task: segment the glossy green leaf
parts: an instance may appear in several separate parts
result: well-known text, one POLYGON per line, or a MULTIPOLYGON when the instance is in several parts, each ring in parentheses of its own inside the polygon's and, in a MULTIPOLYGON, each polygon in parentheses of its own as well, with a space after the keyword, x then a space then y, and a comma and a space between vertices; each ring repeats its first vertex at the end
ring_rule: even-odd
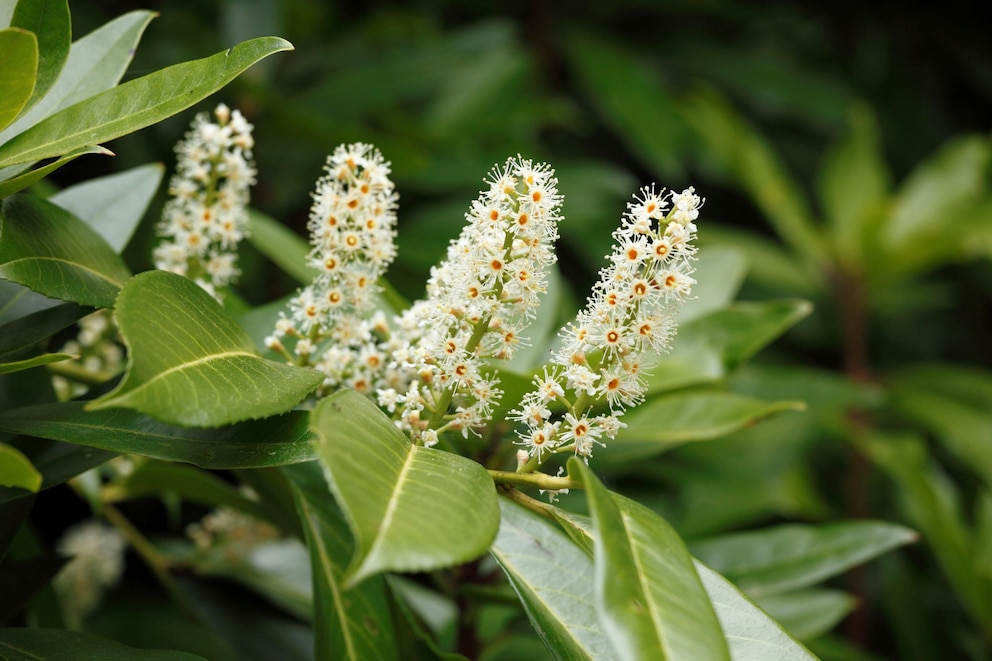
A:
POLYGON ((0 363, 0 374, 3 374, 27 369, 56 362, 73 359, 77 357, 72 354, 62 353, 51 353, 49 354, 43 354, 27 359, 6 363, 0 363))
POLYGON ((26 172, 22 174, 0 182, 0 198, 6 197, 27 188, 57 169, 83 155, 88 154, 113 155, 108 149, 98 146, 87 146, 76 150, 57 159, 45 165, 26 172))
POLYGON ((10 661, 53 661, 66 658, 67 651, 71 650, 71 658, 80 661, 129 661, 140 657, 144 661, 203 661, 202 657, 187 653, 175 651, 136 649, 111 640, 80 632, 54 629, 34 628, 7 628, 0 631, 0 654, 10 661))
POLYGON ((659 516, 644 506, 607 490, 589 468, 577 458, 571 458, 568 463, 570 474, 579 476, 584 483, 595 527, 595 570, 596 600, 602 625, 621 659, 730 659, 728 647, 715 612, 695 570, 692 559, 678 534, 659 516))
POLYGON ((72 213, 92 227, 118 254, 124 249, 144 215, 160 185, 164 172, 164 166, 156 163, 137 167, 126 171, 92 179, 65 189, 49 197, 49 201, 72 213))
POLYGON ((347 389, 322 400, 312 414, 312 427, 319 437, 318 455, 335 496, 354 534, 356 551, 345 577, 345 586, 354 586, 368 576, 384 571, 425 571, 472 560, 486 551, 498 531, 499 513, 495 487, 485 468, 473 461, 444 451, 413 445, 368 398, 347 389))
POLYGON ((858 600, 850 594, 838 590, 822 589, 808 589, 766 596, 755 600, 757 604, 799 640, 809 641, 830 631, 856 608, 858 600))
POLYGON ((816 264, 823 264, 827 258, 825 241, 816 225, 800 187, 793 179, 770 146, 737 112, 726 100, 711 89, 691 96, 685 104, 685 118, 695 129, 712 154, 757 206, 782 238, 807 259, 816 264))
POLYGON ((0 30, 0 87, 0 128, 6 127, 17 117, 24 108, 35 87, 39 56, 37 37, 32 32, 16 28, 0 30))
POLYGON ((799 300, 785 300, 764 302, 738 302, 681 326, 670 351, 651 371, 647 378, 649 391, 654 393, 702 383, 719 381, 810 313, 813 307, 807 302, 799 300))
POLYGON ((209 58, 171 66, 103 92, 56 113, 0 146, 0 166, 29 162, 64 154, 83 146, 104 142, 141 129, 179 112, 221 88, 254 63, 273 53, 292 49, 292 44, 278 37, 262 37, 243 43, 209 58))
POLYGON ((309 429, 309 414, 293 410, 283 415, 218 428, 206 429, 173 426, 132 410, 116 409, 85 411, 83 402, 66 402, 40 405, 12 410, 0 414, 0 429, 12 432, 74 443, 121 453, 134 454, 167 461, 185 462, 209 469, 257 468, 306 462, 315 459, 314 436, 309 429))
MULTIPOLYGON (((11 19, 11 26, 28 30, 36 35, 38 55, 37 75, 33 93, 26 106, 28 108, 46 95, 57 79, 69 54, 71 38, 70 14, 67 0, 19 0, 11 19)), ((0 122, 0 129, 7 124, 0 122)))
POLYGON ((141 35, 155 14, 148 11, 134 11, 115 19, 73 43, 61 74, 45 96, 7 128, 0 132, 0 143, 4 143, 55 112, 112 87, 117 84, 130 63, 141 35))
MULTIPOLYGON (((735 661, 764 661, 768 659, 780 659, 784 661, 808 661, 816 658, 785 631, 782 626, 757 606, 731 582, 699 561, 693 560, 695 569, 716 613, 728 645, 731 658, 735 661)), ((594 543, 591 518, 554 507, 547 507, 549 511, 573 541, 588 554, 592 556, 594 543)), ((630 501, 623 500, 621 506, 630 501)))
POLYGON ((971 616, 983 628, 992 632, 992 578, 977 574, 973 539, 963 519, 958 488, 929 456, 924 440, 913 434, 876 434, 860 440, 860 446, 878 467, 882 469, 895 483, 897 494, 910 523, 919 529, 926 543, 932 550, 941 568, 971 616))
POLYGON ((811 661, 817 658, 797 641, 774 619, 756 605, 731 582, 699 561, 695 561, 694 565, 723 629, 733 661, 764 661, 772 658, 781 661, 811 661))
POLYGON ((689 544, 693 555, 719 572, 753 597, 779 593, 810 586, 872 559, 893 549, 916 541, 917 535, 914 531, 896 524, 873 521, 850 521, 816 526, 785 524, 766 529, 729 534, 689 544))
POLYGON ((859 265, 864 262, 867 235, 887 199, 891 177, 885 165, 879 138, 873 116, 868 108, 858 104, 850 112, 848 134, 829 151, 820 170, 817 184, 820 202, 832 236, 836 252, 845 263, 859 265))
POLYGON ((594 584, 588 579, 593 573, 593 562, 588 554, 548 521, 505 499, 500 497, 501 527, 489 551, 502 568, 519 598, 535 630, 545 643, 554 659, 604 659, 613 656, 612 644, 598 625, 594 584))
POLYGON ((311 247, 306 241, 291 230, 274 219, 252 208, 249 212, 249 240, 254 247, 302 285, 310 285, 318 272, 307 265, 307 256, 311 247))
POLYGON ((627 426, 607 447, 603 454, 613 460, 628 460, 650 456, 687 442, 711 440, 755 423, 779 412, 805 410, 805 403, 796 401, 769 402, 727 391, 691 391, 654 398, 637 407, 623 418, 627 426))
POLYGON ((8 445, 0 443, 0 485, 4 486, 24 489, 35 493, 41 487, 42 476, 26 456, 17 449, 8 445))
POLYGON ((682 168, 680 157, 685 153, 687 130, 671 96, 661 85, 658 76, 640 59, 589 33, 573 35, 569 40, 567 53, 579 82, 586 91, 587 96, 631 151, 661 177, 670 178, 680 173, 682 168))
POLYGON ((142 461, 129 473, 101 489, 101 501, 111 503, 167 493, 177 494, 185 501, 193 502, 210 507, 225 507, 242 512, 257 519, 267 520, 276 525, 280 524, 279 517, 259 503, 243 495, 237 488, 213 473, 192 466, 156 461, 142 461))
POLYGON ((383 577, 374 577, 351 589, 346 589, 343 581, 345 570, 354 550, 354 544, 343 516, 332 501, 327 485, 316 466, 306 465, 284 470, 290 481, 309 550, 313 577, 315 645, 315 658, 360 661, 367 659, 399 659, 383 577))
POLYGON ((207 427, 278 415, 294 407, 323 381, 323 376, 315 370, 268 361, 259 355, 251 339, 209 294, 184 277, 161 271, 150 271, 132 278, 122 290, 116 305, 116 317, 121 334, 129 349, 127 372, 123 380, 115 390, 88 405, 89 411, 117 407, 132 408, 172 424, 207 427))
POLYGON ((0 204, 0 277, 22 284, 46 296, 97 307, 112 307, 117 293, 131 274, 122 260, 99 235, 76 217, 50 202, 31 196, 18 195, 4 199, 0 204))

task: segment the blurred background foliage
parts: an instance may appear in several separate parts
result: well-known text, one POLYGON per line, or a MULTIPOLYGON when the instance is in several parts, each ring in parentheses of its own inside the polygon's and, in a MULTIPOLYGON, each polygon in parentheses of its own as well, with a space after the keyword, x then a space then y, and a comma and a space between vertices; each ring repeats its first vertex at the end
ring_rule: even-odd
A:
MULTIPOLYGON (((610 235, 631 192, 653 180, 670 189, 693 185, 706 199, 699 240, 736 249, 748 265, 740 299, 802 298, 814 303, 814 312, 729 381, 732 390, 770 400, 803 399, 809 411, 779 416, 719 441, 685 445, 650 461, 601 467, 611 485, 660 510, 688 540, 788 521, 815 522, 868 517, 906 523, 920 531, 923 543, 891 554, 838 582, 859 600, 835 599, 803 621, 809 638, 846 622, 812 648, 826 658, 990 658, 992 647, 992 273, 992 145, 988 135, 992 97, 992 47, 988 3, 826 3, 614 0, 608 3, 424 1, 420 2, 314 3, 297 0, 175 1, 145 5, 161 12, 145 36, 129 75, 198 57, 254 36, 277 33, 295 43, 296 52, 262 62, 217 96, 255 123, 259 177, 252 206, 304 235, 311 190, 327 154, 341 142, 372 142, 391 160, 400 197, 399 258, 388 277, 405 297, 419 297, 428 269, 443 253, 490 166, 516 153, 555 164, 565 201, 560 253, 569 291, 562 315, 570 316, 602 264, 610 235)), ((153 161, 173 163, 171 150, 192 118, 192 111, 109 145, 117 159, 80 159, 55 177, 60 184, 153 161)), ((253 305, 272 301, 296 285, 249 247, 240 291, 253 305)), ((130 2, 75 3, 73 34, 81 35, 131 8, 130 2)), ((127 251, 135 268, 145 268, 154 238, 149 221, 127 251)), ((776 616, 788 618, 789 604, 779 604, 776 616)))

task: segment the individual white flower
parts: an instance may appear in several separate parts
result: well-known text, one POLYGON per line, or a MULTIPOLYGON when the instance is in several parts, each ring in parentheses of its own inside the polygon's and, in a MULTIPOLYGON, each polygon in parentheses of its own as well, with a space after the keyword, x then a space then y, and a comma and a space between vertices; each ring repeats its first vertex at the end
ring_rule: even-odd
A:
POLYGON ((562 344, 553 355, 552 367, 533 380, 534 389, 524 397, 520 405, 510 413, 510 419, 526 424, 527 430, 520 433, 522 443, 539 462, 544 452, 568 448, 587 460, 596 444, 603 444, 602 438, 612 439, 624 425, 619 419, 626 410, 644 400, 643 374, 658 354, 668 349, 676 328, 676 316, 683 302, 691 295, 696 217, 702 201, 691 188, 667 196, 649 186, 637 193, 614 234, 615 244, 583 311, 561 331, 562 344), (532 415, 535 407, 558 399, 567 409, 558 435, 537 447, 527 439, 547 424, 545 417, 532 415), (608 415, 592 415, 595 408, 603 403, 610 409, 608 415))
POLYGON ((187 276, 213 295, 233 283, 240 274, 237 264, 237 244, 248 235, 248 216, 249 188, 254 183, 256 173, 252 159, 252 127, 238 111, 221 104, 214 111, 215 122, 211 121, 206 113, 198 113, 184 139, 177 144, 177 170, 170 183, 169 191, 172 196, 165 205, 162 219, 157 226, 157 232, 164 240, 152 251, 156 268, 187 276))

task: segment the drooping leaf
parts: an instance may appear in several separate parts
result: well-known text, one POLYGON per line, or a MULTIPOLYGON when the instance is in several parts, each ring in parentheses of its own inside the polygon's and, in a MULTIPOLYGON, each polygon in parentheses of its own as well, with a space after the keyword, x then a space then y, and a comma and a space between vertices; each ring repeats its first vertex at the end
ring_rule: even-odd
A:
POLYGON ((557 659, 604 659, 614 656, 612 644, 598 624, 594 586, 590 578, 593 574, 592 558, 558 529, 546 521, 504 498, 499 498, 501 515, 499 532, 489 551, 503 570, 521 601, 534 628, 545 643, 550 654, 557 659))
POLYGON ((244 422, 220 428, 202 429, 169 425, 139 412, 125 409, 86 411, 82 401, 38 405, 0 413, 0 428, 7 431, 79 444, 115 452, 135 454, 165 461, 185 462, 211 469, 257 468, 306 462, 315 459, 314 436, 309 429, 309 415, 304 412, 294 411, 256 421, 244 422))
POLYGON ((112 307, 117 293, 131 274, 120 258, 99 235, 76 217, 50 202, 31 196, 19 195, 4 199, 0 204, 0 277, 22 284, 46 296, 97 307, 112 307))
MULTIPOLYGON (((55 82, 61 72, 69 53, 71 40, 71 29, 69 8, 66 0, 19 0, 11 19, 11 26, 28 30, 36 35, 38 55, 37 75, 33 93, 25 108, 29 108, 46 94, 55 82)), ((5 127, 5 123, 0 122, 0 128, 5 127)))
POLYGON ((383 577, 374 577, 347 591, 343 581, 345 569, 354 550, 354 545, 342 514, 333 503, 326 483, 316 466, 308 464, 283 470, 290 480, 309 550, 313 577, 315 645, 315 658, 339 659, 353 661, 368 659, 397 659, 398 655, 383 577))
POLYGON ((116 316, 121 334, 129 349, 127 372, 123 380, 115 390, 87 405, 89 410, 122 407, 132 408, 172 424, 203 427, 224 425, 277 415, 291 409, 322 382, 323 376, 315 370, 268 361, 259 355, 251 339, 209 294, 185 277, 161 271, 150 271, 132 278, 122 290, 116 304, 116 316))
POLYGON ((765 596, 754 601, 799 640, 809 641, 832 630, 836 625, 854 610, 857 605, 857 599, 848 593, 839 590, 825 589, 807 589, 765 596))
POLYGON ((4 143, 55 112, 112 87, 119 81, 133 57, 135 49, 144 30, 155 14, 149 11, 133 11, 115 19, 73 43, 61 74, 45 96, 36 103, 14 123, 0 132, 0 143, 4 143))
POLYGON ((22 174, 0 182, 0 198, 6 197, 27 188, 57 169, 83 155, 88 154, 113 155, 113 153, 101 146, 86 146, 73 151, 45 165, 26 172, 22 174))
POLYGON ((424 571, 468 561, 484 553, 497 533, 499 514, 495 488, 485 468, 472 460, 440 450, 413 445, 368 398, 347 389, 322 400, 312 414, 312 425, 319 438, 318 454, 332 490, 354 533, 356 550, 345 576, 345 587, 352 587, 367 577, 382 571, 424 571))
POLYGON ((208 58, 171 66, 105 91, 52 115, 0 146, 0 166, 29 162, 64 154, 83 146, 104 142, 141 129, 179 112, 219 89, 257 61, 276 52, 292 49, 292 44, 278 37, 261 37, 243 43, 208 58))
MULTIPOLYGON (((790 636, 778 622, 768 616, 731 582, 699 561, 693 560, 695 569, 716 613, 727 642, 732 661, 764 661, 772 658, 784 661, 809 661, 815 658, 810 652, 790 636)), ((590 518, 553 507, 547 507, 549 511, 573 541, 589 555, 593 554, 593 526, 590 518)))
POLYGON ((0 63, 2 67, 0 71, 0 129, 11 123, 23 110, 35 87, 39 56, 37 37, 32 32, 16 28, 0 29, 0 63))
POLYGON ((727 391, 691 391, 653 398, 635 409, 623 419, 627 425, 602 453, 612 461, 630 460, 655 454, 687 442, 711 440, 755 423, 760 420, 780 412, 805 410, 805 403, 796 401, 769 402, 727 391))
POLYGON ((42 476, 23 453, 9 445, 0 443, 0 485, 7 487, 24 489, 31 492, 37 492, 41 485, 42 476))
POLYGON ((807 587, 843 572, 895 548, 914 542, 918 538, 914 531, 896 524, 874 521, 849 521, 815 526, 786 524, 767 529, 728 534, 690 544, 693 555, 722 574, 751 596, 755 597, 807 587))
POLYGON ((309 244, 291 230, 274 219, 252 208, 249 212, 249 240, 255 248, 302 285, 309 285, 318 273, 307 265, 307 256, 310 250, 309 244))
POLYGON ((589 98, 631 151, 660 176, 669 178, 681 172, 680 158, 686 147, 688 132, 671 96, 661 85, 659 79, 644 63, 643 58, 635 57, 593 35, 587 33, 573 35, 569 42, 568 54, 580 83, 585 89, 589 98))
POLYGON ((81 661, 123 661, 139 658, 149 661, 204 661, 202 657, 188 653, 175 651, 138 649, 124 645, 115 641, 80 632, 57 629, 31 628, 8 628, 0 630, 0 653, 11 661, 53 661, 66 658, 67 651, 71 650, 72 658, 81 661))
POLYGON ((671 351, 653 368, 647 378, 649 392, 654 393, 697 384, 719 381, 811 312, 813 307, 807 302, 799 300, 784 300, 764 302, 738 302, 697 319, 680 327, 671 351))
POLYGON ((0 363, 0 374, 3 374, 27 369, 56 362, 73 359, 77 357, 72 354, 62 353, 50 353, 48 354, 43 354, 27 359, 5 363, 0 363))
POLYGON ((161 182, 165 170, 161 164, 154 163, 130 169, 126 171, 88 180, 65 189, 49 197, 49 201, 67 210, 88 224, 118 253, 124 249, 144 215, 161 182))
POLYGON ((602 625, 621 659, 730 659, 729 651, 718 619, 693 565, 693 561, 680 537, 662 518, 644 506, 607 490, 589 468, 577 458, 571 458, 568 463, 570 474, 579 476, 584 483, 594 523, 596 600, 602 625))

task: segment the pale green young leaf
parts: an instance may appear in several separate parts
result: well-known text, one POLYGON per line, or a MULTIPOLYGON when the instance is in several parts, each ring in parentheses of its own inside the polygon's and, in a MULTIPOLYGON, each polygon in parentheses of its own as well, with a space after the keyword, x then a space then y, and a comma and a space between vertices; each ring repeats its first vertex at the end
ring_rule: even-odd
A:
POLYGON ((0 128, 6 127, 21 113, 32 94, 35 85, 38 62, 38 47, 37 38, 32 32, 16 28, 0 29, 0 84, 0 128))
MULTIPOLYGON (((9 443, 26 456, 42 476, 40 490, 51 488, 104 463, 117 455, 113 453, 93 448, 35 438, 19 437, 9 443)), ((7 488, 0 486, 0 504, 20 498, 26 494, 23 490, 7 488)))
POLYGON ((384 577, 374 577, 349 590, 344 585, 345 570, 354 550, 354 544, 343 516, 334 503, 324 479, 315 465, 308 464, 282 470, 289 479, 310 554, 314 601, 315 657, 319 659, 340 659, 346 661, 382 660, 399 659, 384 577))
POLYGON ((70 213, 47 201, 32 196, 16 195, 0 201, 0 277, 22 284, 46 296, 97 307, 112 307, 118 292, 130 275, 122 260, 95 231, 70 213))
MULTIPOLYGON (((11 26, 28 30, 36 35, 38 43, 38 61, 36 81, 33 93, 25 107, 29 108, 43 98, 55 82, 63 68, 70 50, 71 38, 71 28, 69 7, 66 0, 19 0, 11 19, 11 26)), ((0 122, 0 128, 6 125, 0 122)))
POLYGON ((810 586, 834 576, 898 547, 915 542, 918 536, 913 530, 896 524, 876 521, 848 521, 817 526, 786 524, 759 530, 728 534, 691 543, 689 547, 694 556, 719 572, 753 597, 775 594, 810 586))
POLYGON ((134 11, 115 19, 73 43, 61 74, 45 96, 34 105, 13 124, 0 132, 0 143, 4 143, 55 112, 112 87, 119 81, 133 57, 135 49, 144 30, 155 14, 148 11, 134 11))
POLYGON ((138 412, 126 409, 84 410, 85 402, 61 402, 14 409, 0 413, 0 430, 41 438, 53 439, 110 451, 144 456, 165 461, 184 462, 211 469, 258 468, 299 463, 314 460, 313 434, 309 429, 309 416, 306 412, 294 411, 256 421, 244 422, 224 427, 207 429, 170 425, 138 412))
POLYGON ((809 641, 830 631, 857 607, 858 601, 854 596, 843 591, 830 589, 806 589, 771 595, 755 599, 755 603, 759 606, 795 637, 800 640, 809 641))
POLYGON ((65 209, 84 221, 97 231, 116 252, 120 253, 126 246, 145 213, 162 180, 164 168, 161 164, 153 163, 122 172, 91 179, 62 190, 47 199, 65 209))
POLYGON ((24 489, 31 492, 37 492, 42 482, 42 475, 20 451, 9 445, 0 443, 0 486, 24 489))
POLYGON ((656 454, 688 442, 712 440, 753 424, 767 417, 786 411, 804 411, 805 403, 798 401, 779 401, 771 402, 722 390, 699 391, 695 390, 656 397, 649 400, 623 417, 627 426, 601 453, 610 461, 633 460, 656 454))
POLYGON ((4 374, 23 370, 56 362, 73 359, 78 357, 71 354, 63 353, 47 353, 23 360, 5 363, 0 363, 0 374, 4 374))
POLYGON ((112 640, 81 632, 58 629, 34 628, 6 628, 0 631, 0 655, 9 661, 56 661, 65 658, 70 649, 73 661, 127 661, 139 658, 145 661, 205 661, 202 657, 185 652, 161 650, 139 649, 122 644, 112 640))
POLYGON ((312 414, 312 425, 319 438, 318 456, 336 498, 354 533, 356 550, 344 579, 348 588, 381 571, 425 571, 469 561, 485 552, 497 533, 499 512, 494 483, 484 468, 474 461, 445 451, 413 445, 369 399, 353 391, 343 390, 321 401, 312 414))
POLYGON ((817 183, 820 202, 838 256, 849 265, 861 265, 866 257, 864 250, 870 246, 868 233, 885 204, 891 183, 891 176, 885 164, 874 119, 869 108, 857 104, 849 113, 847 135, 832 147, 826 156, 819 172, 817 183))
POLYGON ((589 580, 593 573, 593 559, 557 527, 520 506, 500 497, 500 530, 489 551, 506 574, 534 627, 555 659, 605 659, 614 656, 612 645, 599 625, 593 583, 589 580))
POLYGON ((292 49, 291 43, 277 37, 261 37, 243 43, 210 57, 165 68, 98 94, 56 113, 0 146, 0 166, 18 164, 61 155, 83 146, 103 142, 141 129, 179 112, 224 86, 257 61, 274 53, 292 49))
POLYGON ((571 458, 568 465, 570 474, 579 476, 584 484, 594 523, 596 600, 602 625, 620 658, 661 660, 730 659, 730 654, 719 621, 682 540, 664 519, 640 504, 608 491, 589 468, 577 458, 571 458))
POLYGON ((214 427, 277 415, 293 408, 322 382, 323 376, 315 370, 268 361, 259 355, 251 339, 210 295, 193 282, 181 276, 163 271, 150 271, 132 278, 117 297, 115 314, 121 334, 129 349, 127 371, 124 378, 115 390, 88 405, 89 411, 117 407, 132 408, 172 424, 203 427, 214 427))
POLYGON ((6 197, 25 189, 57 169, 83 155, 88 154, 114 155, 110 150, 100 146, 86 146, 73 151, 45 165, 7 179, 0 182, 0 198, 6 197))
POLYGON ((689 124, 693 126, 712 154, 761 211, 782 239, 815 265, 822 265, 828 260, 826 243, 798 183, 794 181, 769 144, 738 113, 729 102, 714 90, 705 90, 692 95, 685 103, 684 115, 689 124))

